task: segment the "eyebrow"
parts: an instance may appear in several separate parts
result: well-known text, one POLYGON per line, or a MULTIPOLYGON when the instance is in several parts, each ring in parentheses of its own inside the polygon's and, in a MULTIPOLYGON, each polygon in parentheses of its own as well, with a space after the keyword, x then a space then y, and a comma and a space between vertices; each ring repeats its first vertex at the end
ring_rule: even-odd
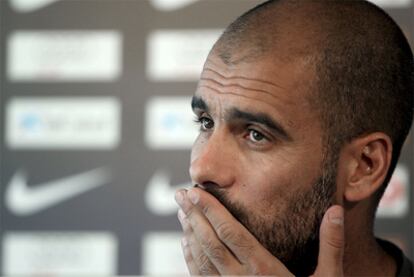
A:
POLYGON ((193 96, 191 102, 191 106, 193 111, 197 109, 202 110, 206 112, 210 111, 209 110, 209 108, 207 104, 202 98, 195 96, 193 96))
POLYGON ((256 123, 263 125, 272 130, 285 140, 290 141, 292 141, 292 138, 284 128, 277 122, 271 118, 271 117, 264 113, 255 113, 242 111, 236 108, 232 108, 230 111, 229 116, 229 120, 243 120, 256 123))
MULTIPOLYGON (((292 137, 288 133, 277 121, 273 120, 270 116, 266 114, 261 112, 257 113, 242 111, 237 108, 232 108, 229 113, 227 118, 229 121, 236 120, 243 120, 260 124, 265 126, 273 131, 277 134, 283 139, 288 141, 292 141, 292 137)), ((201 97, 193 96, 191 104, 193 111, 197 109, 207 112, 210 110, 207 104, 201 97)))

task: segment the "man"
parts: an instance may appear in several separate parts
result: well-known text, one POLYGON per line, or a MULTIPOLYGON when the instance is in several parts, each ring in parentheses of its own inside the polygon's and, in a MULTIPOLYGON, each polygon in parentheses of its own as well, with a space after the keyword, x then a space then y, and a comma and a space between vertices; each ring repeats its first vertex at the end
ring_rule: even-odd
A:
POLYGON ((192 104, 201 131, 192 149, 190 173, 195 189, 177 191, 176 200, 180 206, 178 215, 184 231, 183 251, 190 273, 194 275, 251 275, 380 276, 412 275, 412 266, 399 249, 390 243, 376 239, 373 234, 375 210, 396 165, 401 148, 411 126, 413 117, 414 64, 411 50, 405 37, 391 18, 374 5, 360 1, 287 1, 267 1, 241 16, 227 28, 211 51, 206 62, 192 104))

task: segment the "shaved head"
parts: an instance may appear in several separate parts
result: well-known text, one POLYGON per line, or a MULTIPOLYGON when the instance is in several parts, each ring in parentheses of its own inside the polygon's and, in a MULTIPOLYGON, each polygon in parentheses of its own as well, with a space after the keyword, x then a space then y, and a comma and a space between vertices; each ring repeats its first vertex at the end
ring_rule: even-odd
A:
POLYGON ((316 24, 317 16, 309 9, 316 9, 315 1, 305 4, 292 1, 270 1, 262 4, 247 12, 231 24, 225 31, 214 47, 212 52, 219 56, 223 62, 230 65, 242 62, 251 62, 259 58, 269 58, 276 57, 279 59, 290 59, 298 55, 307 55, 313 54, 316 49, 316 36, 321 33, 320 24, 316 24))
POLYGON ((324 144, 327 164, 336 164, 341 146, 359 136, 373 132, 383 132, 391 138, 393 145, 393 156, 388 175, 382 187, 376 195, 375 208, 395 167, 403 144, 411 126, 413 118, 414 66, 413 55, 407 40, 398 25, 383 11, 371 3, 364 1, 268 1, 254 8, 238 18, 228 27, 213 48, 210 54, 218 57, 228 66, 244 63, 253 63, 262 59, 284 61, 303 59, 316 78, 310 81, 309 92, 305 97, 313 107, 319 118, 324 131, 324 144))

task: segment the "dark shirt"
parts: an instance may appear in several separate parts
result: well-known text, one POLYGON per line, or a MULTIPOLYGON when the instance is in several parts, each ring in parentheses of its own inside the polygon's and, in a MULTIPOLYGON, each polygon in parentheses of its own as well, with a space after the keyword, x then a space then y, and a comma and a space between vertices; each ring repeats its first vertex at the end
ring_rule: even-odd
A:
POLYGON ((413 271, 413 264, 404 254, 399 248, 390 242, 384 240, 378 239, 377 240, 378 242, 385 251, 391 256, 395 259, 397 266, 397 271, 396 276, 399 277, 414 276, 413 271))

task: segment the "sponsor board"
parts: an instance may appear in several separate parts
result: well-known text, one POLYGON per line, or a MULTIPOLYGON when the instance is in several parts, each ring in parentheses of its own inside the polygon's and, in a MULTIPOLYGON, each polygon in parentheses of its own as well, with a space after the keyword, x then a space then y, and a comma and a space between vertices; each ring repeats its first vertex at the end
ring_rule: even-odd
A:
POLYGON ((158 30, 151 33, 148 38, 147 45, 147 67, 146 69, 148 78, 152 81, 194 81, 198 80, 202 70, 203 65, 211 48, 220 35, 222 31, 217 29, 205 30, 158 30))
POLYGON ((191 97, 154 97, 149 100, 146 107, 145 132, 145 141, 147 146, 152 149, 190 149, 194 141, 198 134, 197 125, 193 122, 194 116, 191 109, 191 97))
POLYGON ((390 181, 379 204, 377 211, 377 218, 392 217, 403 217, 408 214, 409 206, 409 182, 410 184, 409 175, 409 170, 404 165, 398 164, 390 181))
POLYGON ((170 11, 172 11, 184 8, 196 2, 201 1, 199 0, 150 0, 150 2, 153 6, 159 10, 167 12, 170 11))
POLYGON ((117 31, 112 30, 98 31, 93 30, 87 31, 22 31, 14 31, 8 38, 7 47, 7 62, 6 67, 8 79, 13 82, 59 82, 68 81, 72 82, 101 81, 114 81, 120 77, 122 69, 122 35, 117 31))
POLYGON ((187 276, 188 272, 181 248, 181 243, 182 233, 174 232, 152 232, 143 236, 142 251, 142 267, 143 275, 157 275, 180 276, 187 276))
POLYGON ((121 107, 118 99, 110 97, 23 97, 11 99, 7 104, 6 109, 6 122, 5 139, 7 146, 11 149, 88 149, 102 150, 113 149, 118 145, 120 140, 121 116, 121 107))
POLYGON ((8 276, 22 275, 27 276, 60 276, 64 275, 101 276, 113 276, 117 274, 117 253, 118 244, 117 239, 113 234, 105 232, 8 232, 3 236, 2 251, 2 266, 3 270, 2 274, 8 276))

